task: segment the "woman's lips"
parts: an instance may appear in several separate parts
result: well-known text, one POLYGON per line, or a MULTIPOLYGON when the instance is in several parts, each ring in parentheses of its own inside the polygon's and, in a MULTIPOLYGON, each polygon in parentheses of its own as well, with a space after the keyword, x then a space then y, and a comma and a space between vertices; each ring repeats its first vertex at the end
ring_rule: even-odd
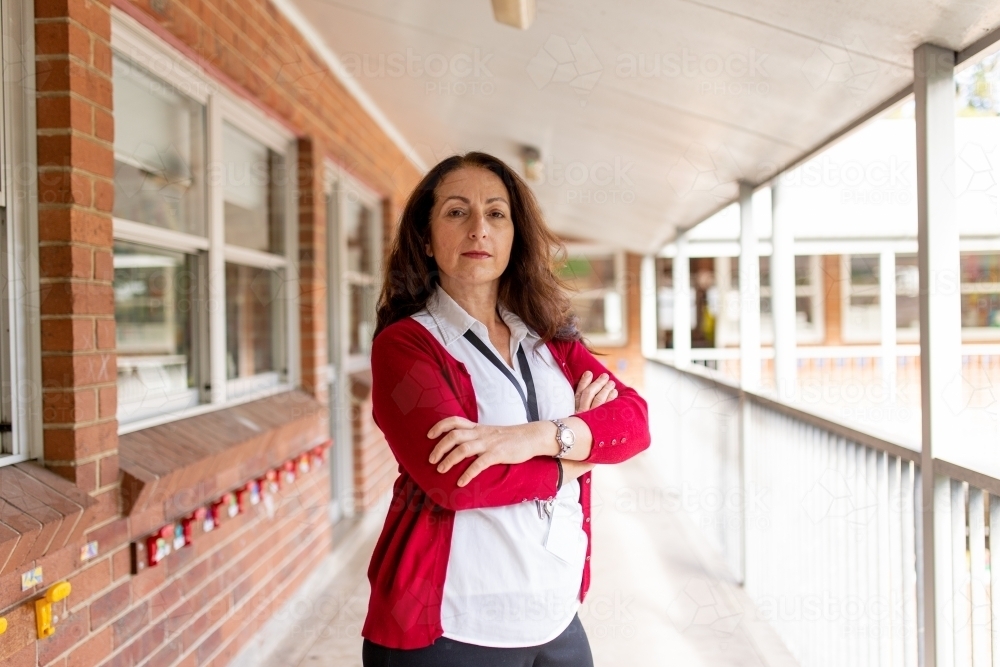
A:
POLYGON ((471 251, 473 252, 469 252, 463 253, 463 256, 474 258, 486 258, 492 256, 488 253, 484 252, 471 251))

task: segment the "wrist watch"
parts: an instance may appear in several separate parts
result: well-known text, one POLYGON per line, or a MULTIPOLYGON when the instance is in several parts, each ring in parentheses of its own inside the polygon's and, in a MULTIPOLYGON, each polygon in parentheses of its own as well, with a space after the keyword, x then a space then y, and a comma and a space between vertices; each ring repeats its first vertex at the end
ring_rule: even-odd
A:
POLYGON ((563 458, 575 443, 575 433, 560 420, 556 419, 550 419, 552 423, 556 424, 557 428, 556 440, 560 447, 560 451, 555 458, 563 458))

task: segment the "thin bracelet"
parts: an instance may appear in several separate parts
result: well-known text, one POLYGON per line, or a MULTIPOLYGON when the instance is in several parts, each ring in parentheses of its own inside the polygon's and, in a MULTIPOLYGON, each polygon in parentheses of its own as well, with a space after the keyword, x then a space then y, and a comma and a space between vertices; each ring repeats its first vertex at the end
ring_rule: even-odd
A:
POLYGON ((563 481, 563 466, 561 458, 554 458, 557 462, 558 468, 558 473, 557 492, 561 488, 563 481))

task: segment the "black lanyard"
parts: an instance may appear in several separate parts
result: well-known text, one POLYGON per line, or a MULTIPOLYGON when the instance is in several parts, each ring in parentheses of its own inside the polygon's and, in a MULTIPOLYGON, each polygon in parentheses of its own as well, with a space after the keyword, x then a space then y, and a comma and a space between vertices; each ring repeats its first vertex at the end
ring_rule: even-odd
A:
POLYGON ((527 388, 528 394, 526 398, 520 384, 508 368, 485 344, 482 340, 469 329, 465 332, 464 336, 509 379, 516 389, 523 402, 529 422, 539 421, 535 389, 531 373, 522 345, 519 344, 517 354, 519 366, 527 388))

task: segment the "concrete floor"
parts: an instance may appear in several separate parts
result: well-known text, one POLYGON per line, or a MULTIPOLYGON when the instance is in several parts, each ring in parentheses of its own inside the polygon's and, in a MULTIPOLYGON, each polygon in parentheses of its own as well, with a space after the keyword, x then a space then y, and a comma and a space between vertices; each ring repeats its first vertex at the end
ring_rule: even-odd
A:
MULTIPOLYGON (((656 511, 631 508, 624 494, 642 487, 661 488, 654 462, 644 454, 623 464, 599 467, 594 474, 592 585, 580 612, 598 666, 643 665, 782 667, 797 665, 770 627, 757 619, 752 602, 725 572, 722 564, 706 546, 687 516, 663 507, 656 511)), ((366 615, 369 592, 366 570, 384 512, 341 528, 344 536, 331 564, 310 583, 232 664, 241 667, 361 667, 361 629, 366 615)))

